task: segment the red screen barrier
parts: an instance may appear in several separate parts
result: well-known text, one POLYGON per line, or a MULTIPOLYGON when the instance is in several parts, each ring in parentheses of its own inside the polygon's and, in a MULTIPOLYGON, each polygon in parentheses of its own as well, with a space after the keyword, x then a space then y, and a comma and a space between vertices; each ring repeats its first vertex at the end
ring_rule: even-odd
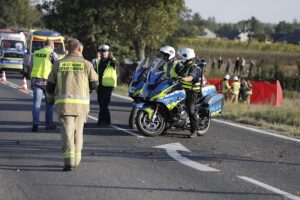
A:
MULTIPOLYGON (((279 81, 274 81, 276 82, 271 83, 264 81, 257 81, 259 82, 250 81, 253 87, 253 93, 250 100, 251 104, 271 104, 275 106, 280 106, 282 102, 282 89, 279 81)), ((222 93, 222 79, 207 79, 208 83, 216 86, 218 92, 222 93)), ((230 80, 229 82, 231 86, 232 81, 230 80)))

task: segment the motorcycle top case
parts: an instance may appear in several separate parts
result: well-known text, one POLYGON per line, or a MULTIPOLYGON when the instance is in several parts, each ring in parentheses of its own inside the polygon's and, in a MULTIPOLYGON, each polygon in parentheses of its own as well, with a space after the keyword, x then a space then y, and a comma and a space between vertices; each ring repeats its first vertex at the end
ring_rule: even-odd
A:
POLYGON ((207 85, 201 85, 201 95, 203 96, 207 96, 214 93, 217 93, 216 87, 213 85, 205 84, 207 85))
POLYGON ((223 94, 216 93, 212 93, 205 97, 201 99, 200 98, 199 106, 204 104, 209 110, 210 112, 210 116, 213 117, 218 115, 221 114, 222 109, 224 106, 224 98, 223 94))

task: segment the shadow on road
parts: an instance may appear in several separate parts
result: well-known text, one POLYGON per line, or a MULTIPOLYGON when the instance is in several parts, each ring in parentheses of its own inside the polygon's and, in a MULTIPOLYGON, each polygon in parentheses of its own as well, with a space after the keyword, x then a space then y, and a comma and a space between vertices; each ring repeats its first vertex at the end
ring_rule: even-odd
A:
POLYGON ((102 189, 123 190, 141 191, 154 192, 158 191, 165 192, 173 192, 194 193, 208 194, 229 195, 257 195, 268 196, 281 197, 280 195, 273 193, 269 193, 265 192, 261 193, 257 192, 243 192, 229 191, 231 192, 223 191, 213 191, 199 190, 192 188, 183 188, 185 187, 172 188, 164 187, 166 188, 158 187, 139 187, 121 186, 117 186, 97 185, 90 185, 84 184, 86 185, 64 184, 45 184, 41 183, 37 185, 52 187, 77 188, 89 188, 102 189))

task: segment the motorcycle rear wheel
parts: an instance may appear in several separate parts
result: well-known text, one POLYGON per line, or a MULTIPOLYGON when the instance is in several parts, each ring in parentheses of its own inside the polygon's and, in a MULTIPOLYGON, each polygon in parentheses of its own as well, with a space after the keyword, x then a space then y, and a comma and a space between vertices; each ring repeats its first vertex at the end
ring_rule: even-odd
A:
POLYGON ((156 136, 160 135, 164 132, 166 128, 166 124, 165 120, 162 115, 158 112, 156 114, 156 119, 153 123, 148 117, 148 114, 144 111, 143 110, 139 110, 137 114, 136 121, 136 123, 138 130, 148 136, 156 136))

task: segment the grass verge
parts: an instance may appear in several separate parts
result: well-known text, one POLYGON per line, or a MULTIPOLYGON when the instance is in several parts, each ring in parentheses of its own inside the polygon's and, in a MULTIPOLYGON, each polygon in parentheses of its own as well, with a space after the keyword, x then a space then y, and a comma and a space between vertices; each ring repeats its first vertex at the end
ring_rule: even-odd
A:
POLYGON ((271 105, 260 105, 236 104, 226 102, 224 107, 223 114, 220 118, 222 119, 229 120, 236 122, 243 123, 277 131, 281 134, 290 136, 295 137, 300 137, 300 111, 297 107, 297 105, 299 109, 300 102, 300 98, 298 101, 293 101, 290 99, 284 99, 283 105, 280 107, 275 107, 271 105))

